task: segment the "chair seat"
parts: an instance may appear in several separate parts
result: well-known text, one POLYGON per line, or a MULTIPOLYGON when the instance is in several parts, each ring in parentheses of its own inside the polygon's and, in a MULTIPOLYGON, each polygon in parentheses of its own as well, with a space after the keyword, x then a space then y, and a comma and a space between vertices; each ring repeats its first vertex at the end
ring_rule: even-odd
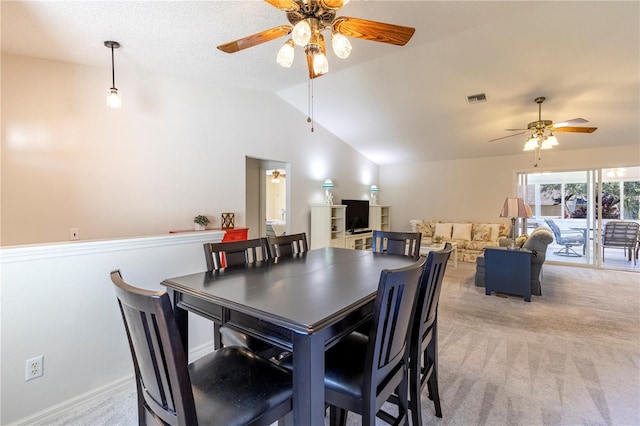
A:
POLYGON ((199 425, 219 425, 224 426, 245 425, 254 420, 262 413, 268 412, 292 397, 292 381, 290 372, 252 353, 247 349, 235 346, 222 348, 200 358, 189 365, 188 369, 191 380, 199 425), (267 400, 264 395, 271 395, 267 400))
POLYGON ((362 398, 362 385, 364 382, 363 361, 366 356, 368 340, 368 336, 357 332, 353 332, 327 351, 325 355, 325 388, 343 393, 358 398, 362 398))

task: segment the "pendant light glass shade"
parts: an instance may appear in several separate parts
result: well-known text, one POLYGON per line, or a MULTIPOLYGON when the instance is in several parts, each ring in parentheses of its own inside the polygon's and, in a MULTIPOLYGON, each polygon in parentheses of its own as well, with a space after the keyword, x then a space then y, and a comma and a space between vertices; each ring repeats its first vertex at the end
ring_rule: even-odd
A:
POLYGON ((311 28, 309 24, 306 19, 298 22, 294 27, 291 34, 293 40, 295 44, 301 46, 305 46, 309 41, 311 37, 312 31, 311 33, 311 28))
POLYGON ((337 32, 332 32, 332 46, 333 50, 337 57, 344 59, 349 56, 352 49, 352 46, 348 38, 341 34, 337 32))
POLYGON ((111 108, 118 109, 122 108, 122 100, 119 92, 117 88, 110 88, 107 95, 106 100, 107 106, 111 108))
POLYGON ((289 39, 285 43, 281 48, 278 53, 277 58, 277 63, 283 67, 287 68, 291 67, 292 63, 294 59, 294 44, 293 40, 289 39))

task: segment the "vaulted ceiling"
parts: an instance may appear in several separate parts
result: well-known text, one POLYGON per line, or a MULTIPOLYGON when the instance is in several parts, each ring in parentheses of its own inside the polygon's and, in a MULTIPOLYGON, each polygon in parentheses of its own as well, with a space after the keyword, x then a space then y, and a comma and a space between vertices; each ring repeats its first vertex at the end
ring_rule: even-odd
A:
MULTIPOLYGON (((337 13, 341 15, 416 27, 415 35, 404 48, 352 38, 352 56, 343 60, 328 52, 329 73, 314 80, 314 120, 378 164, 520 154, 526 138, 522 135, 490 143, 490 139, 508 135, 505 128, 522 128, 539 117, 534 98, 545 95, 541 118, 557 122, 579 117, 589 120, 587 125, 599 128, 594 134, 559 134, 560 150, 616 145, 639 145, 640 139, 640 2, 598 2, 370 1, 353 0, 337 13), (486 93, 487 103, 468 104, 466 96, 486 93)), ((273 92, 306 114, 308 109, 308 85, 306 63, 299 49, 292 68, 282 68, 274 61, 284 37, 230 55, 217 50, 217 45, 287 23, 285 14, 264 1, 73 1, 5 1, 1 2, 2 52, 110 68, 110 57, 102 41, 115 40, 122 44, 116 55, 117 70, 159 72, 196 80, 273 92)))

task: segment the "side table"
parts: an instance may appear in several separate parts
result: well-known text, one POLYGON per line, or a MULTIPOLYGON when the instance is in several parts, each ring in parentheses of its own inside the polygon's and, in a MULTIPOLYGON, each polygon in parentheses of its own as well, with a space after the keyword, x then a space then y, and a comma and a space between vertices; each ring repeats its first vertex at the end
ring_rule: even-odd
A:
POLYGON ((487 247, 484 254, 485 260, 485 295, 491 295, 492 291, 523 296, 525 301, 530 302, 531 298, 531 260, 532 252, 526 249, 512 250, 505 247, 487 247))

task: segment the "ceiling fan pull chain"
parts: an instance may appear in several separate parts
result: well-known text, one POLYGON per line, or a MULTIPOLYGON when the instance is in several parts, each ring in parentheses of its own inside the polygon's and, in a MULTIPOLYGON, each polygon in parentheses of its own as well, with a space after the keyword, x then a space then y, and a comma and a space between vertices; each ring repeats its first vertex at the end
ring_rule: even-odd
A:
POLYGON ((308 115, 307 122, 311 124, 311 132, 314 132, 313 117, 313 79, 309 78, 308 83, 308 115))

